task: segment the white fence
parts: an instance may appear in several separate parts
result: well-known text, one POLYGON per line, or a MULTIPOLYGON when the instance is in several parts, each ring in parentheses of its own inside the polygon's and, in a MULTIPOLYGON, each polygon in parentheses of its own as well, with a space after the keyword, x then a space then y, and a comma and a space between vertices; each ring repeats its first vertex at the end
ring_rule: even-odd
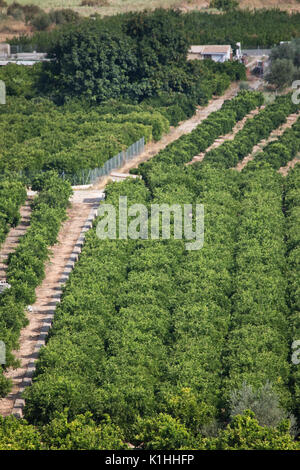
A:
POLYGON ((139 155, 144 151, 145 141, 144 136, 141 139, 137 141, 125 150, 119 153, 107 161, 102 167, 93 169, 84 169, 79 172, 71 174, 63 171, 60 175, 63 179, 68 179, 73 186, 78 185, 83 185, 92 184, 103 177, 109 175, 112 171, 117 169, 121 167, 128 161, 139 155))
MULTIPOLYGON (((145 144, 145 138, 143 137, 127 148, 105 162, 105 163, 102 167, 91 169, 82 169, 77 172, 57 171, 60 177, 71 182, 72 186, 92 184, 104 177, 109 175, 112 171, 122 167, 126 162, 141 154, 144 150, 145 144)), ((19 177, 28 184, 33 181, 34 178, 44 173, 49 170, 32 171, 29 169, 25 169, 25 170, 18 172, 19 177)))

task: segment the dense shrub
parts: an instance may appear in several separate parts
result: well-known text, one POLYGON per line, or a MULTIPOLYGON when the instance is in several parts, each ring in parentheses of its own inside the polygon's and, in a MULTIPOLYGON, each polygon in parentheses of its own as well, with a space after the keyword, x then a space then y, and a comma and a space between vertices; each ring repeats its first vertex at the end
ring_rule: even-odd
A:
POLYGON ((10 227, 17 225, 20 219, 20 215, 19 210, 21 206, 25 201, 26 197, 26 191, 24 187, 21 183, 11 181, 7 181, 3 180, 5 181, 0 181, 0 245, 5 239, 7 233, 10 227))
POLYGON ((35 15, 31 21, 31 25, 36 29, 39 31, 42 31, 47 29, 50 25, 52 21, 50 15, 44 12, 42 12, 36 15, 35 15))

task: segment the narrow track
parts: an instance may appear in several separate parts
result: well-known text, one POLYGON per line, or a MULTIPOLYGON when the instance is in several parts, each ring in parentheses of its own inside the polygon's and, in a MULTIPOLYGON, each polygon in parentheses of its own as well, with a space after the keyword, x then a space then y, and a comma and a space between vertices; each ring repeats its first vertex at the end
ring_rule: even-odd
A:
MULTIPOLYGON (((102 196, 101 191, 76 191, 71 200, 71 206, 68 210, 68 219, 63 225, 60 231, 57 244, 52 247, 52 255, 46 267, 45 278, 43 282, 36 290, 36 302, 31 306, 33 311, 27 313, 29 323, 21 332, 19 341, 20 347, 18 351, 14 351, 14 356, 20 361, 21 365, 18 369, 9 368, 5 374, 6 377, 12 380, 13 387, 11 392, 4 398, 0 400, 0 414, 6 416, 13 413, 19 401, 23 405, 21 398, 21 394, 25 386, 29 385, 35 368, 34 364, 37 359, 39 350, 44 340, 51 325, 56 305, 60 300, 62 292, 62 285, 67 279, 80 252, 76 247, 79 238, 82 234, 87 220, 92 210, 97 208, 102 196), (71 257, 75 250, 76 254, 71 257)), ((19 417, 22 415, 22 410, 20 409, 19 417)))
POLYGON ((288 176, 287 175, 289 171, 289 170, 295 167, 295 165, 300 163, 300 155, 298 155, 285 166, 280 168, 278 171, 278 172, 284 176, 288 176))

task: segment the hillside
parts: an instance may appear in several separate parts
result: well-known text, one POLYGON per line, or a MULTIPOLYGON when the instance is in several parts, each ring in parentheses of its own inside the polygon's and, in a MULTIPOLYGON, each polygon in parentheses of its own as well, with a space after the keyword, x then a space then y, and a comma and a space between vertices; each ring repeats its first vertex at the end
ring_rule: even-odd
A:
MULTIPOLYGON (((7 13, 7 8, 0 6, 0 42, 4 42, 11 39, 16 36, 25 35, 30 35, 38 29, 52 29, 51 21, 42 28, 33 26, 30 20, 25 20, 25 13, 18 8, 18 4, 23 6, 34 5, 42 8, 44 12, 49 13, 53 16, 54 10, 71 9, 78 15, 83 16, 89 16, 95 13, 103 17, 134 11, 142 11, 146 9, 167 8, 173 8, 186 12, 199 11, 220 14, 218 10, 209 8, 210 0, 153 0, 150 2, 143 0, 63 0, 18 0, 18 3, 11 0, 5 0, 8 6, 15 4, 14 12, 7 13)), ((240 5, 242 9, 248 9, 277 8, 294 13, 300 12, 300 4, 298 0, 290 0, 288 3, 283 0, 240 0, 240 5)))
MULTIPOLYGON (((17 0, 20 5, 33 4, 39 6, 47 11, 53 8, 71 8, 83 15, 89 15, 94 12, 104 15, 108 15, 146 9, 153 9, 161 7, 166 8, 172 7, 181 9, 187 11, 194 9, 200 10, 209 9, 209 0, 151 0, 151 3, 144 0, 63 0, 17 0), (82 3, 91 4, 91 6, 82 6, 82 3)), ((278 8, 289 11, 300 11, 300 6, 299 1, 295 0, 240 0, 240 4, 241 8, 278 8)), ((6 0, 8 5, 12 4, 14 0, 6 0)))

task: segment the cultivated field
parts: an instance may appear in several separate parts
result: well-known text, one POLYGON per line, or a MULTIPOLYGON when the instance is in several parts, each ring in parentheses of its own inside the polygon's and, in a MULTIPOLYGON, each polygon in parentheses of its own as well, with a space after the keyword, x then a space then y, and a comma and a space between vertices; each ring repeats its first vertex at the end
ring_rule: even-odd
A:
MULTIPOLYGON (((96 12, 102 15, 109 15, 131 11, 138 11, 146 9, 165 8, 178 8, 184 11, 197 10, 203 10, 214 11, 209 9, 209 0, 151 0, 151 3, 144 0, 99 0, 99 6, 81 6, 82 0, 20 0, 17 2, 23 5, 28 4, 34 4, 39 6, 47 11, 52 8, 71 8, 83 15, 89 15, 96 12)), ((240 8, 277 8, 288 11, 300 11, 300 3, 296 0, 240 0, 240 8)), ((13 0, 8 0, 7 3, 9 4, 13 3, 13 0)))

